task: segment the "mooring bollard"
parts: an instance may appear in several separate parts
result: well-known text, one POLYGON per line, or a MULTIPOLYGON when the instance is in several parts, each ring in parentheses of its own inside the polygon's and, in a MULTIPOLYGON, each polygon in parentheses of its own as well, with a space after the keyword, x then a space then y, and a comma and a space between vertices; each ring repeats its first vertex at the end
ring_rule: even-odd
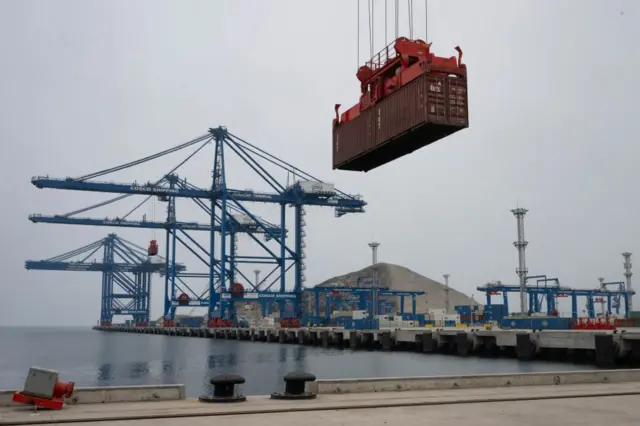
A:
POLYGON ((312 374, 303 372, 291 372, 284 375, 285 387, 285 393, 277 392, 271 394, 271 399, 286 399, 290 400, 295 399, 312 399, 316 397, 316 394, 305 390, 306 384, 308 382, 316 381, 316 377, 312 374))
POLYGON ((241 376, 233 374, 223 374, 214 377, 210 381, 214 388, 213 396, 200 396, 199 399, 200 402, 214 403, 240 402, 246 401, 246 396, 236 392, 236 386, 245 383, 245 378, 241 376))

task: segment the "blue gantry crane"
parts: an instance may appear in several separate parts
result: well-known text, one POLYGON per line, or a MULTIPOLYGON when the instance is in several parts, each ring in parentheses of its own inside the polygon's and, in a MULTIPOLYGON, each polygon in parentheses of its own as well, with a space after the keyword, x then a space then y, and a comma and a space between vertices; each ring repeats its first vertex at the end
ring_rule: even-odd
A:
MULTIPOLYGON (((331 307, 337 299, 344 303, 343 297, 356 296, 358 300, 356 305, 359 309, 367 312, 369 317, 373 318, 384 309, 386 311, 395 305, 393 302, 381 298, 396 297, 400 298, 400 305, 397 313, 401 316, 405 317, 405 297, 411 298, 411 316, 417 316, 417 296, 424 295, 425 291, 415 291, 393 290, 381 287, 347 287, 327 285, 327 286, 317 286, 304 291, 313 294, 314 302, 314 315, 309 315, 305 322, 320 325, 329 325, 331 317, 331 307), (320 303, 320 295, 324 295, 325 307, 324 317, 321 313, 320 303)), ((410 317, 407 319, 414 319, 410 317)))
POLYGON ((292 300, 295 316, 300 317, 300 298, 304 283, 305 255, 305 206, 334 207, 336 218, 346 214, 364 212, 365 203, 360 196, 347 194, 336 189, 333 184, 324 182, 231 133, 224 127, 217 127, 190 141, 134 161, 75 178, 33 177, 32 184, 38 188, 111 193, 120 195, 100 203, 65 214, 49 216, 30 215, 32 222, 156 229, 165 229, 164 247, 166 255, 164 313, 165 325, 172 325, 177 306, 207 306, 209 319, 233 316, 233 301, 250 298, 274 298, 283 308, 287 300, 292 300), (155 181, 126 183, 97 181, 96 179, 192 147, 197 148, 175 167, 155 181), (206 188, 198 187, 177 175, 176 171, 210 143, 214 146, 211 187, 206 188), (249 171, 268 185, 272 189, 268 192, 232 188, 227 180, 227 170, 230 156, 234 156, 247 166, 249 171), (102 218, 77 218, 78 214, 113 203, 135 195, 147 196, 142 202, 123 216, 114 219, 102 218), (153 196, 166 203, 167 218, 161 222, 127 219, 133 212, 153 196), (209 216, 208 223, 177 221, 177 200, 190 200, 209 216), (206 268, 206 272, 182 273, 176 269, 176 250, 179 245, 187 248, 206 268), (239 266, 244 263, 273 265, 273 269, 256 286, 244 275, 239 266), (263 220, 251 212, 250 203, 274 204, 279 207, 279 224, 275 225, 263 220), (260 256, 239 255, 237 245, 237 233, 245 233, 264 253, 260 256), (208 280, 207 288, 203 292, 185 291, 187 279, 204 278, 208 280), (294 209, 293 232, 293 245, 287 243, 286 206, 294 209), (210 239, 205 247, 190 235, 188 231, 207 231, 210 239), (287 183, 276 178, 270 167, 286 173, 287 183), (250 286, 246 291, 238 292, 239 279, 250 286), (286 274, 293 270, 293 285, 287 286, 286 274), (265 237, 261 240, 255 235, 260 233, 265 237))
MULTIPOLYGON (((152 260, 148 257, 145 249, 112 233, 104 238, 63 254, 41 261, 28 260, 25 264, 26 270, 42 270, 86 272, 102 272, 102 289, 100 323, 104 326, 111 325, 114 315, 123 316, 132 316, 135 323, 139 325, 148 324, 150 319, 150 297, 152 273, 163 271, 166 267, 166 263, 162 257, 158 257, 152 260), (97 261, 93 255, 102 254, 102 261, 97 261)), ((172 266, 179 271, 185 270, 185 266, 178 263, 172 266)))
MULTIPOLYGON (((618 282, 610 284, 618 285, 618 289, 610 290, 606 288, 592 289, 577 289, 561 286, 556 278, 548 278, 544 275, 527 277, 527 280, 536 279, 536 285, 527 285, 526 290, 528 297, 528 312, 524 314, 541 313, 543 303, 546 299, 546 312, 550 315, 557 310, 557 298, 571 298, 571 306, 572 318, 577 319, 579 315, 578 297, 585 297, 587 314, 588 318, 596 318, 594 298, 601 298, 607 301, 607 311, 610 315, 615 307, 614 300, 621 300, 624 307, 625 317, 629 315, 629 303, 628 298, 636 292, 627 292, 625 287, 618 282)), ((502 295, 505 314, 509 312, 508 293, 520 293, 520 285, 510 285, 499 282, 493 282, 476 288, 486 294, 486 305, 492 305, 492 296, 502 295)), ((618 302, 617 314, 620 311, 618 302)))

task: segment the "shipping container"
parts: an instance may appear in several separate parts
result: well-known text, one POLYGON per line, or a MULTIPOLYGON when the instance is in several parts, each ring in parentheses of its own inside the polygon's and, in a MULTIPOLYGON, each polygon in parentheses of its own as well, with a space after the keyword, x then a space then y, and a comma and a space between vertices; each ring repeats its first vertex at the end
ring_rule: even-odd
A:
POLYGON ((366 172, 410 153, 469 126, 468 111, 467 78, 459 76, 433 73, 425 73, 391 94, 379 103, 361 112, 359 116, 347 122, 335 124, 333 131, 333 169, 360 171, 366 172))
POLYGON ((548 317, 504 317, 501 322, 501 328, 506 329, 524 329, 547 330, 567 330, 571 329, 572 323, 572 318, 548 317))
POLYGON ((311 194, 315 194, 332 195, 336 193, 334 184, 315 181, 298 181, 297 184, 301 191, 305 193, 311 194))
POLYGON ((494 304, 490 305, 486 305, 484 311, 484 318, 488 321, 501 321, 506 314, 504 311, 504 305, 500 304, 494 304))

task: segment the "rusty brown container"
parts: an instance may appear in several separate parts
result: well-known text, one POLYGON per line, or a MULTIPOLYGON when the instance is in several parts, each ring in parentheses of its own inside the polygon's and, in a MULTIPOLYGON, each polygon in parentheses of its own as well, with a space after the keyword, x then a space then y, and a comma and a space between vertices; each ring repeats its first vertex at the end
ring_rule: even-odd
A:
POLYGON ((333 169, 366 172, 410 153, 469 126, 468 109, 467 79, 460 77, 426 73, 394 92, 372 108, 367 109, 351 121, 333 127, 333 169))

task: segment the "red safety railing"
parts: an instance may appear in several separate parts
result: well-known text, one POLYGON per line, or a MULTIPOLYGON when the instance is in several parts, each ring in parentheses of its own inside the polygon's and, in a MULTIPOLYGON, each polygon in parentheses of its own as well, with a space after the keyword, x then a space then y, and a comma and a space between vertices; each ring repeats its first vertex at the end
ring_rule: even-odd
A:
POLYGON ((383 67, 390 59, 394 59, 397 55, 395 48, 396 39, 390 43, 390 44, 386 46, 369 60, 365 64, 365 66, 369 67, 373 72, 383 67))

